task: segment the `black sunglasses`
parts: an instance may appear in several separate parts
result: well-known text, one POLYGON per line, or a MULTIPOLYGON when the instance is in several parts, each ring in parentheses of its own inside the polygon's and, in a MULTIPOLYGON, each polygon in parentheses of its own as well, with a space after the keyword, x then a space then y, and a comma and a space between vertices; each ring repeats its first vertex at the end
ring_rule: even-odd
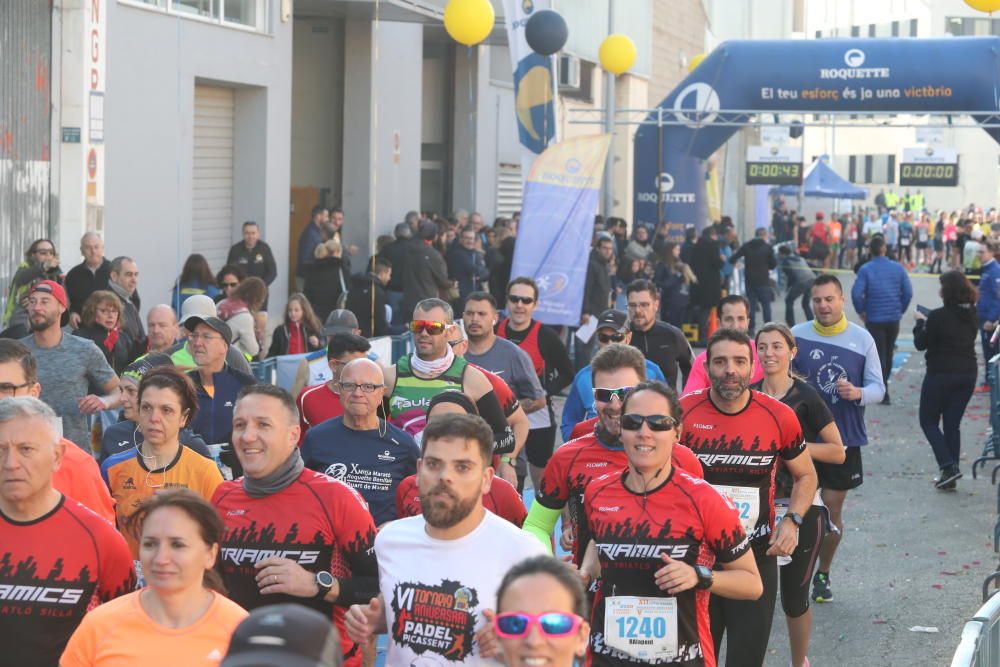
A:
POLYGON ((604 343, 620 343, 624 341, 626 337, 624 333, 617 333, 611 334, 599 333, 597 334, 599 342, 604 343))
POLYGON ((623 430, 634 431, 638 431, 644 422, 648 425, 651 431, 656 432, 664 432, 672 430, 677 426, 677 422, 673 417, 665 415, 653 415, 623 414, 620 419, 620 425, 623 430))
POLYGON ((525 305, 529 305, 535 302, 535 299, 532 297, 510 295, 507 300, 513 303, 520 303, 525 305))

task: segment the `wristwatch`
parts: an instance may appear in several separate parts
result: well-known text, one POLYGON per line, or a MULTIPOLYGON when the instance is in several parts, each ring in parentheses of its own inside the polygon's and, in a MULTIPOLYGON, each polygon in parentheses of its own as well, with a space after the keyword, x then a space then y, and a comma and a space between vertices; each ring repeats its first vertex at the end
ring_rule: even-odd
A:
POLYGON ((323 599, 333 587, 335 583, 335 579, 331 573, 327 571, 318 571, 315 576, 315 580, 318 587, 318 591, 316 595, 316 599, 323 599))
POLYGON ((501 463, 511 465, 512 461, 511 457, 507 455, 504 455, 500 457, 500 459, 501 463))
POLYGON ((703 565, 695 565, 694 569, 698 578, 696 589, 703 590, 709 589, 713 585, 714 575, 712 569, 703 565))
POLYGON ((794 524, 800 529, 803 523, 803 518, 800 514, 793 512, 787 512, 784 516, 785 519, 791 519, 794 524))

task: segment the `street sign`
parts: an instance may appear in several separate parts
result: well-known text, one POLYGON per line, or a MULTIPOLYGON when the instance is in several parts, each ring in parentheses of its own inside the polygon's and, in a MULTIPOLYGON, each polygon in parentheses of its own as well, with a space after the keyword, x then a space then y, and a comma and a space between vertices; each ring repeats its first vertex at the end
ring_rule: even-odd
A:
POLYGON ((79 144, 81 141, 81 127, 62 127, 62 143, 75 143, 79 144))

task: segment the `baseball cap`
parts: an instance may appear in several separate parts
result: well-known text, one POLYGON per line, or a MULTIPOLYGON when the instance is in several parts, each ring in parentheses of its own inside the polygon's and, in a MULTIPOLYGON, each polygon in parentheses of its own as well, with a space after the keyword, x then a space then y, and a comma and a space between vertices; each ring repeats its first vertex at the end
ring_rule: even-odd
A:
POLYGON ((335 309, 328 315, 323 327, 322 334, 328 336, 338 333, 355 333, 355 330, 359 328, 359 324, 357 318, 354 313, 346 309, 335 309))
POLYGON ((68 302, 65 290, 63 286, 52 280, 43 280, 35 284, 29 291, 29 295, 37 292, 49 294, 59 303, 65 308, 68 308, 68 302))
POLYGON ((181 307, 181 316, 180 321, 182 325, 185 325, 188 318, 197 316, 202 318, 213 317, 217 317, 217 308, 215 302, 208 296, 202 294, 200 295, 193 295, 186 298, 181 307))
POLYGON ((122 373, 122 379, 138 384, 147 373, 155 368, 166 366, 172 366, 173 362, 170 356, 162 353, 152 353, 140 358, 128 365, 122 373))
POLYGON ((619 333, 625 333, 628 329, 628 318, 626 313, 620 310, 613 309, 609 309, 602 312, 599 316, 596 329, 610 328, 619 333))
POLYGON ((220 667, 339 667, 341 660, 341 647, 337 632, 330 620, 318 612, 298 604, 281 604, 262 607, 255 610, 238 625, 232 636, 228 652, 220 667))
POLYGON ((184 320, 184 327, 192 333, 199 324, 204 324, 220 334, 223 338, 227 345, 231 344, 233 335, 230 327, 222 320, 216 317, 202 317, 198 315, 191 315, 184 320))

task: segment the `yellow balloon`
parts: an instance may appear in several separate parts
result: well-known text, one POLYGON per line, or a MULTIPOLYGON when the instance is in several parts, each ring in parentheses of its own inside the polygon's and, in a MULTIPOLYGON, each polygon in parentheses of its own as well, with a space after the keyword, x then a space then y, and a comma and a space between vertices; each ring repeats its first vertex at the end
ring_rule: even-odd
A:
POLYGON ((705 59, 707 54, 701 53, 692 57, 689 62, 687 68, 689 73, 694 71, 701 63, 705 59))
POLYGON ((964 0, 967 5, 978 11, 990 13, 996 11, 1000 11, 1000 0, 964 0))
POLYGON ((637 55, 637 50, 635 44, 628 36, 620 34, 614 34, 607 37, 601 44, 599 50, 599 57, 602 67, 607 71, 617 75, 624 73, 633 65, 637 55))
POLYGON ((456 41, 468 46, 478 44, 488 37, 494 26, 495 16, 493 7, 489 0, 450 0, 444 11, 444 25, 449 35, 456 41))

